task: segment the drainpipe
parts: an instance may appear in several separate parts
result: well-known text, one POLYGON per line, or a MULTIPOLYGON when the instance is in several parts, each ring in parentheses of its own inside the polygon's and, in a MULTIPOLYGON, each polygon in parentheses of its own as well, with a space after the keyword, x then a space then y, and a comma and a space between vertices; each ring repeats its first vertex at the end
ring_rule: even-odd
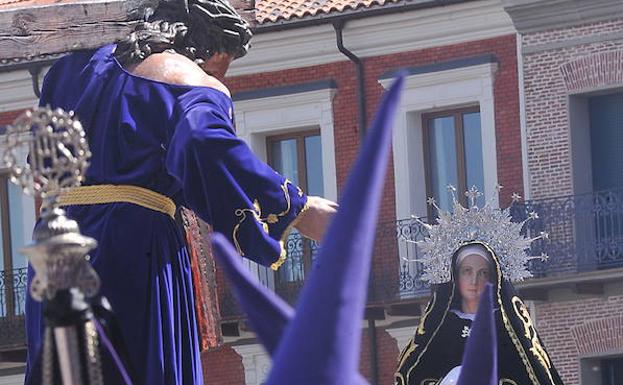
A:
POLYGON ((371 365, 370 376, 372 385, 378 385, 379 380, 378 370, 377 343, 377 338, 376 331, 375 320, 371 318, 368 321, 369 343, 370 347, 370 367, 371 365))
MULTIPOLYGON (((364 72, 364 68, 362 60, 349 50, 343 44, 343 29, 345 22, 342 20, 336 20, 333 24, 336 34, 337 49, 346 56, 355 64, 357 77, 358 89, 359 134, 360 144, 361 146, 364 140, 367 126, 366 118, 365 95, 364 72)), ((378 358, 377 347, 376 328, 374 319, 368 319, 368 327, 370 351, 370 377, 372 385, 378 385, 378 358)))
POLYGON ((350 59, 355 64, 356 68, 358 87, 358 101, 359 123, 359 129, 360 143, 363 143, 364 138, 367 125, 366 119, 365 96, 364 73, 364 68, 362 60, 346 48, 343 44, 343 28, 345 23, 343 20, 339 20, 332 23, 336 33, 336 41, 338 50, 350 59))
POLYGON ((39 78, 41 71, 42 66, 35 66, 28 68, 28 70, 31 76, 32 86, 34 94, 39 98, 41 96, 40 91, 39 78))

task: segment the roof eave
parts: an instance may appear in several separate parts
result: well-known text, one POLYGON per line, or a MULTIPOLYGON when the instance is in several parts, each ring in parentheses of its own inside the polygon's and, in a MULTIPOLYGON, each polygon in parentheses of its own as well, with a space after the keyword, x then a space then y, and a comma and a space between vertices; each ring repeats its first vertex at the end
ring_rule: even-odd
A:
POLYGON ((475 0, 401 0, 403 1, 383 4, 377 4, 367 7, 361 7, 340 11, 333 11, 329 13, 319 13, 315 15, 309 15, 301 17, 293 17, 289 19, 279 19, 274 22, 265 22, 258 25, 254 31, 258 34, 307 27, 325 24, 330 24, 343 21, 410 11, 421 9, 437 7, 466 2, 475 0))

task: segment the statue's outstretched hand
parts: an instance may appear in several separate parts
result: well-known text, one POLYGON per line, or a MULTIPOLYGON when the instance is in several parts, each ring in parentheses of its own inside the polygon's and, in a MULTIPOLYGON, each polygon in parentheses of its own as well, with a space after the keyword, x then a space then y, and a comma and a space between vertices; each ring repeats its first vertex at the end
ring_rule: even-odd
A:
POLYGON ((308 196, 307 205, 308 203, 308 208, 305 212, 301 214, 298 224, 295 226, 300 233, 306 237, 317 241, 321 240, 331 219, 336 212, 338 207, 338 204, 330 200, 317 196, 308 196))

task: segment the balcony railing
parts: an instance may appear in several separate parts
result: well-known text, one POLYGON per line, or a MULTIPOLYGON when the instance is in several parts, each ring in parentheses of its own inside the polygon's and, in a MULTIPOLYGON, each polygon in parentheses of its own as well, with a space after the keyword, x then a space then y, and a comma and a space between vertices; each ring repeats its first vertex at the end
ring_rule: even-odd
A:
POLYGON ((541 230, 550 234, 549 241, 539 241, 534 243, 531 251, 533 256, 544 252, 550 256, 546 262, 533 261, 529 267, 535 277, 551 277, 619 267, 623 267, 623 188, 599 192, 526 202, 525 207, 517 206, 513 208, 513 218, 524 219, 526 212, 535 211, 540 217, 529 225, 527 230, 530 235, 538 234, 541 230))
MULTIPOLYGON (((540 200, 534 200, 512 206, 511 213, 514 220, 521 221, 532 211, 538 212, 539 218, 529 222, 524 230, 528 236, 533 236, 542 231, 549 233, 549 241, 535 241, 530 251, 532 255, 549 254, 548 261, 532 260, 529 267, 535 278, 572 276, 579 273, 623 267, 623 189, 600 192, 540 200)), ((422 266, 416 261, 421 257, 420 250, 410 241, 420 241, 427 235, 426 229, 412 218, 379 224, 374 251, 375 257, 370 282, 368 299, 370 303, 394 303, 429 295, 429 287, 421 280, 422 266)), ((25 301, 27 293, 25 268, 8 271, 0 271, 0 349, 25 345, 23 318, 25 301)), ((288 302, 294 303, 319 246, 294 232, 286 243, 287 261, 274 276, 271 270, 260 270, 264 281, 288 302)), ((226 318, 234 318, 242 316, 228 290, 221 294, 221 314, 226 318)))
POLYGON ((0 350, 4 350, 23 347, 25 346, 25 330, 24 319, 25 303, 27 292, 27 268, 21 268, 7 271, 0 271, 0 350))
MULTIPOLYGON (((516 203, 510 209, 514 221, 523 221, 531 211, 538 212, 539 219, 528 222, 524 229, 525 235, 532 237, 545 230, 549 235, 549 241, 537 240, 533 244, 529 254, 537 256, 545 253, 550 257, 545 261, 534 259, 528 265, 535 278, 572 276, 584 272, 623 267, 623 189, 516 203)), ((430 288, 421 278, 423 272, 421 263, 415 261, 421 258, 420 251, 412 241, 423 240, 427 234, 426 229, 412 218, 379 224, 374 252, 375 260, 369 286, 368 302, 372 304, 395 303, 430 295, 430 288)), ((296 233, 287 244, 289 265, 284 265, 299 278, 289 286, 276 286, 275 290, 289 302, 294 302, 303 283, 303 268, 305 241, 296 233)), ((233 306, 229 314, 241 315, 233 306)))

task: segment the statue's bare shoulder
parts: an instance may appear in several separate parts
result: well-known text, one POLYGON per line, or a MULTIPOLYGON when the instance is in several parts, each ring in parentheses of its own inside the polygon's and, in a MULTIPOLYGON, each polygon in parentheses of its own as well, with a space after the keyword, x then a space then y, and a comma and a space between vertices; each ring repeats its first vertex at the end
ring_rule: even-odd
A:
POLYGON ((150 55, 140 63, 130 66, 127 70, 133 74, 142 77, 166 83, 181 85, 210 87, 218 90, 229 96, 230 92, 224 84, 216 78, 203 71, 199 66, 189 59, 182 55, 164 52, 150 55))

